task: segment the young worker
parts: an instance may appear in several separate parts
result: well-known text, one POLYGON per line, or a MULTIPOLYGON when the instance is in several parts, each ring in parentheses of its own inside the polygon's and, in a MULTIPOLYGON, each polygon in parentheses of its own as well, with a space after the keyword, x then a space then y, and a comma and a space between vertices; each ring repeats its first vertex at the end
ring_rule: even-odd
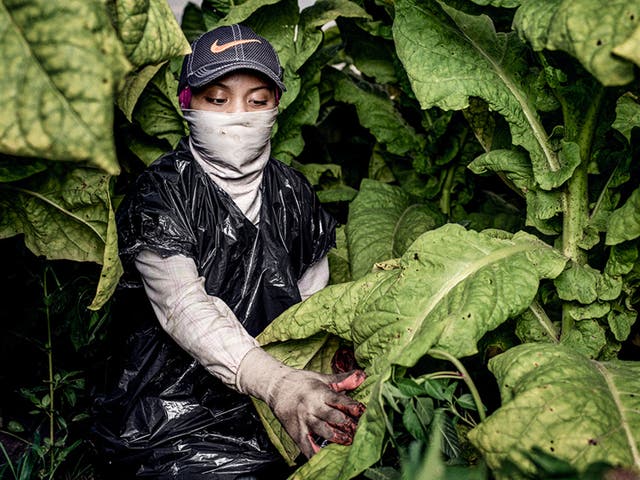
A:
POLYGON ((254 339, 279 313, 324 287, 329 277, 327 254, 335 241, 335 222, 322 208, 309 182, 297 171, 270 157, 270 140, 281 94, 285 91, 279 59, 271 43, 243 25, 232 25, 211 30, 196 39, 184 61, 179 86, 179 100, 191 133, 172 151, 162 156, 138 177, 135 186, 122 202, 117 213, 120 253, 129 283, 140 281, 157 318, 138 332, 131 345, 132 354, 113 394, 101 402, 111 425, 97 428, 116 462, 127 463, 138 475, 159 478, 189 478, 195 474, 209 473, 205 478, 234 478, 254 472, 257 476, 277 458, 253 409, 249 394, 267 403, 307 458, 320 449, 315 439, 350 445, 363 405, 341 392, 355 388, 365 379, 361 370, 332 376, 290 368, 269 355, 254 339))

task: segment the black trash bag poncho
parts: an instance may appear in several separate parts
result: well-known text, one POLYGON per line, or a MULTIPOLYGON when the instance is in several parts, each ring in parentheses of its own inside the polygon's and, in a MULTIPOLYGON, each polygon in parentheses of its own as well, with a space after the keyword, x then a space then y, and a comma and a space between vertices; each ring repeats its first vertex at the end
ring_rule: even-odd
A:
MULTIPOLYGON (((176 150, 158 159, 138 178, 132 191, 123 201, 117 212, 120 255, 125 267, 122 283, 125 297, 142 284, 133 263, 137 252, 148 248, 164 257, 179 254, 192 258, 205 282, 206 292, 225 301, 251 335, 255 336, 288 307, 300 301, 297 283, 308 267, 322 258, 335 243, 335 221, 321 207, 312 187, 300 173, 273 159, 265 166, 261 189, 262 203, 258 227, 249 221, 226 193, 211 180, 190 153, 187 142, 183 140, 176 150)), ((115 388, 96 400, 96 441, 110 461, 136 469, 139 476, 154 475, 158 478, 186 478, 190 475, 208 474, 210 478, 234 478, 240 474, 263 470, 281 459, 270 443, 248 396, 236 393, 214 377, 178 346, 159 326, 141 289, 134 296, 145 302, 146 315, 128 342, 127 355, 115 388)), ((137 322, 140 312, 127 306, 116 321, 137 322)))

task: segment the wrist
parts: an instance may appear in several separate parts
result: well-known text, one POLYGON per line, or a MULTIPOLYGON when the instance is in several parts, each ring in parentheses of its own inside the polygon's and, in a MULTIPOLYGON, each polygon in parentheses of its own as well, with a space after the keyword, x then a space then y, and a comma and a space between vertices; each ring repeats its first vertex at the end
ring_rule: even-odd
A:
POLYGON ((292 369, 273 357, 260 347, 255 347, 247 352, 247 353, 241 361, 236 374, 236 388, 239 392, 251 395, 268 403, 279 383, 292 369))

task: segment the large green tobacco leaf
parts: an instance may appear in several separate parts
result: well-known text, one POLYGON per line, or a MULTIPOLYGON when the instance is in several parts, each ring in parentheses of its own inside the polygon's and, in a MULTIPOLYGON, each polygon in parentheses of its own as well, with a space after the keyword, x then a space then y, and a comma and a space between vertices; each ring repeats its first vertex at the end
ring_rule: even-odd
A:
POLYGON ((496 149, 481 155, 468 164, 468 168, 476 174, 484 174, 490 172, 497 172, 517 191, 523 192, 527 200, 526 225, 535 227, 543 233, 552 235, 560 232, 549 221, 554 219, 558 213, 562 211, 561 195, 557 192, 550 192, 536 188, 531 165, 525 153, 519 151, 503 149, 496 149))
POLYGON ((163 0, 115 0, 116 24, 128 58, 134 66, 157 64, 178 56, 185 55, 190 52, 190 46, 180 27, 177 23, 167 1, 163 0))
POLYGON ((632 240, 640 237, 640 187, 633 192, 628 200, 618 209, 613 212, 609 220, 606 241, 606 245, 616 245, 624 241, 632 240))
POLYGON ((141 127, 147 135, 166 141, 166 151, 171 147, 175 147, 179 141, 187 132, 186 125, 181 113, 176 94, 178 82, 171 72, 169 67, 166 63, 152 79, 138 101, 133 112, 132 117, 141 127))
POLYGON ((306 8, 301 12, 300 21, 300 33, 295 40, 295 48, 296 54, 292 63, 293 70, 296 70, 302 66, 311 55, 311 54, 317 50, 322 42, 323 38, 322 28, 329 22, 333 21, 340 17, 347 18, 369 18, 367 12, 355 2, 348 0, 325 0, 318 2, 314 2, 312 6, 306 8))
POLYGON ((129 67, 123 49, 112 26, 103 2, 96 0, 69 0, 64 2, 44 0, 5 0, 0 5, 0 48, 3 70, 0 80, 0 100, 3 110, 0 120, 0 151, 11 155, 42 158, 59 161, 89 162, 112 175, 119 172, 113 141, 113 96, 129 67))
POLYGON ((488 172, 501 172, 517 190, 523 192, 527 192, 535 187, 531 165, 523 152, 512 150, 499 149, 488 152, 477 157, 467 167, 476 174, 484 174, 488 172))
MULTIPOLYGON (((376 80, 377 84, 393 83, 397 82, 397 75, 394 63, 395 51, 391 39, 382 38, 378 31, 375 35, 362 29, 359 21, 343 20, 338 22, 341 36, 345 42, 345 51, 353 61, 357 69, 365 75, 376 80)), ((390 33, 390 28, 387 26, 390 33)))
POLYGON ((320 98, 318 89, 315 85, 302 91, 290 105, 279 115, 278 122, 278 129, 272 141, 273 146, 272 153, 274 157, 288 164, 301 153, 304 148, 304 140, 301 134, 301 129, 303 125, 312 125, 316 122, 320 108, 320 98))
MULTIPOLYGON (((459 225, 449 224, 420 236, 395 265, 389 264, 390 269, 373 272, 353 282, 331 286, 283 313, 258 337, 262 343, 284 342, 309 338, 321 332, 328 332, 353 343, 358 361, 366 370, 368 378, 354 396, 367 404, 367 410, 362 419, 346 460, 342 460, 337 478, 352 478, 377 461, 381 453, 385 432, 382 386, 390 376, 393 365, 412 366, 432 348, 442 349, 457 357, 472 355, 477 351, 477 342, 484 334, 525 310, 533 301, 540 278, 554 278, 563 270, 566 259, 556 251, 533 236, 520 232, 506 239, 466 230, 459 225)), ((326 447, 318 455, 317 462, 322 465, 329 461, 324 456, 332 456, 335 449, 326 447)), ((315 471, 304 478, 325 478, 321 471, 315 471)))
MULTIPOLYGON (((220 2, 224 9, 226 3, 227 4, 228 12, 227 16, 221 21, 214 24, 207 22, 206 24, 207 30, 222 24, 227 25, 238 23, 245 23, 246 20, 259 9, 276 4, 282 3, 282 0, 248 0, 243 2, 220 2)), ((263 10, 263 15, 269 18, 274 18, 269 15, 265 15, 263 10)), ((206 16, 205 21, 209 19, 206 16)))
POLYGON ((138 101, 144 90, 155 75, 162 66, 162 64, 145 66, 137 72, 129 75, 128 76, 123 87, 117 96, 116 101, 121 110, 124 114, 128 121, 132 121, 133 111, 138 101))
POLYGON ((534 446, 569 462, 579 469, 583 469, 592 462, 603 461, 611 464, 640 468, 640 382, 640 362, 597 362, 568 348, 546 344, 525 344, 511 349, 491 360, 489 365, 500 386, 502 406, 468 435, 470 439, 484 454, 489 465, 499 478, 515 478, 504 473, 505 463, 512 462, 524 469, 532 470, 532 466, 525 456, 534 446))
POLYGON ((357 190, 345 184, 342 172, 342 168, 340 165, 324 163, 314 163, 304 164, 293 161, 292 166, 304 174, 315 188, 319 199, 322 203, 333 202, 350 202, 358 194, 357 190))
POLYGON ((624 95, 618 99, 616 109, 616 118, 612 125, 613 128, 615 128, 621 132, 630 143, 631 141, 631 133, 634 128, 640 127, 640 104, 630 96, 624 95))
POLYGON ((467 230, 457 224, 448 224, 420 236, 407 250, 395 268, 371 273, 354 282, 330 286, 304 302, 286 311, 260 335, 264 343, 307 338, 323 330, 354 342, 358 359, 366 366, 381 355, 392 363, 411 366, 432 346, 445 349, 458 358, 476 353, 475 341, 485 332, 496 327, 506 319, 523 311, 530 303, 537 290, 539 278, 555 278, 564 269, 566 258, 534 236, 520 232, 507 239, 467 230))
POLYGON ((535 50, 562 50, 577 58, 585 68, 603 84, 608 86, 629 84, 634 78, 634 64, 612 53, 616 46, 625 41, 637 27, 640 19, 640 0, 616 0, 604 2, 597 0, 527 0, 523 1, 514 18, 514 26, 521 36, 529 41, 535 50))
POLYGON ((428 205, 413 202, 408 194, 402 188, 363 178, 359 193, 350 205, 348 221, 346 229, 352 278, 357 279, 370 272, 376 262, 402 256, 410 244, 423 233, 444 224, 443 215, 428 205))
POLYGON ((97 309, 110 297, 116 286, 122 270, 117 251, 117 237, 110 193, 110 177, 95 169, 79 168, 63 171, 59 168, 42 173, 22 182, 3 185, 0 189, 0 209, 4 213, 0 218, 0 238, 6 238, 18 234, 24 234, 25 245, 36 255, 43 255, 52 260, 59 259, 93 262, 103 265, 98 290, 90 308, 97 309))
MULTIPOLYGON (((340 478, 340 468, 346 462, 350 448, 336 444, 331 444, 326 447, 318 454, 314 455, 309 461, 294 472, 287 480, 330 480, 340 478)), ((378 478, 376 477, 364 477, 367 478, 378 478)))
POLYGON ((338 101, 355 105, 360 123, 371 132, 379 143, 383 145, 391 153, 398 155, 404 155, 410 152, 414 155, 420 155, 424 150, 426 140, 413 129, 396 109, 392 101, 387 97, 361 87, 346 75, 338 71, 333 71, 328 77, 333 85, 334 93, 334 98, 338 101))
POLYGON ((350 264, 346 238, 345 225, 337 227, 336 232, 336 247, 331 250, 328 255, 328 258, 330 270, 330 279, 329 284, 344 283, 352 280, 350 269, 350 264))
POLYGON ((422 107, 426 109, 437 106, 446 110, 460 110, 469 106, 469 97, 478 97, 484 100, 492 110, 499 112, 509 123, 513 143, 524 147, 530 154, 535 179, 544 190, 556 188, 569 178, 580 160, 575 154, 575 148, 567 143, 560 152, 554 149, 536 111, 535 95, 530 92, 536 80, 530 77, 529 66, 526 61, 529 55, 525 45, 518 39, 515 33, 497 33, 490 18, 486 16, 472 16, 456 10, 441 2, 418 2, 414 0, 400 0, 396 3, 393 30, 398 55, 404 65, 414 91, 422 107))

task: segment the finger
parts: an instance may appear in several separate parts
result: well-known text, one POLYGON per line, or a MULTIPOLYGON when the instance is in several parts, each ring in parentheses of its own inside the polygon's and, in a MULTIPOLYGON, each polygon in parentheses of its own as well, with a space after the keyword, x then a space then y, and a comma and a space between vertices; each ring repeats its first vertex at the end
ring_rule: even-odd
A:
POLYGON ((353 438, 354 434, 350 434, 339 430, 333 430, 333 434, 329 440, 330 442, 335 443, 341 445, 351 445, 353 442, 353 438))
POLYGON ((348 402, 357 403, 344 395, 335 393, 330 396, 323 398, 323 402, 317 405, 313 413, 313 417, 319 421, 330 424, 339 425, 349 422, 354 422, 354 418, 345 411, 345 407, 340 408, 336 408, 336 405, 343 405, 348 402))
POLYGON ((357 423, 348 416, 341 413, 334 409, 332 409, 334 413, 323 417, 314 417, 309 419, 308 426, 309 430, 332 442, 344 444, 349 444, 357 428, 357 423))
MULTIPOLYGON (((340 424, 336 425, 324 422, 319 422, 313 429, 314 433, 319 436, 330 442, 342 445, 351 445, 352 443, 356 425, 352 422, 350 423, 340 424), (350 427, 346 426, 350 424, 350 427)), ((315 442, 312 443, 317 446, 315 442)))
POLYGON ((305 457, 310 458, 317 452, 318 446, 313 439, 313 432, 309 430, 307 425, 301 424, 300 427, 301 427, 296 436, 292 436, 299 448, 301 452, 305 457))
POLYGON ((346 374, 339 375, 335 375, 336 381, 329 384, 329 386, 332 390, 336 392, 347 391, 353 390, 363 383, 366 378, 366 373, 362 370, 355 370, 346 374))
POLYGON ((311 455, 308 455, 304 452, 303 452, 307 458, 310 458, 313 454, 318 453, 321 449, 321 448, 315 441, 311 433, 307 433, 307 438, 310 444, 311 450, 312 451, 311 455))
POLYGON ((340 411, 356 419, 360 418, 366 409, 365 405, 355 400, 350 400, 352 401, 346 402, 327 403, 327 405, 340 411))

